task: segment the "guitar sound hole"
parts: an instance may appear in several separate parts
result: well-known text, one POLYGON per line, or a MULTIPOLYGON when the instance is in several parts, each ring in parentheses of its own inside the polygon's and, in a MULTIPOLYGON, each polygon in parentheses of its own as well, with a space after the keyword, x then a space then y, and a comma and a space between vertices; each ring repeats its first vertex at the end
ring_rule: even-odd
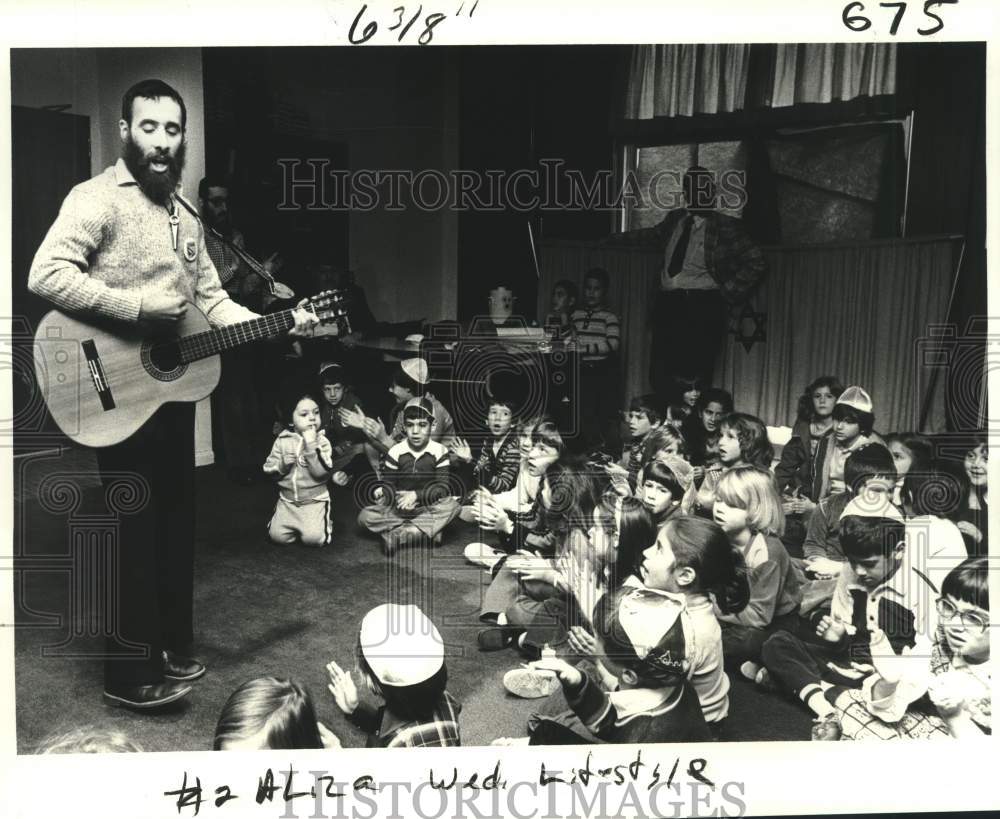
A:
POLYGON ((163 374, 174 374, 182 365, 179 346, 171 341, 151 344, 147 347, 148 359, 148 364, 156 371, 163 374))

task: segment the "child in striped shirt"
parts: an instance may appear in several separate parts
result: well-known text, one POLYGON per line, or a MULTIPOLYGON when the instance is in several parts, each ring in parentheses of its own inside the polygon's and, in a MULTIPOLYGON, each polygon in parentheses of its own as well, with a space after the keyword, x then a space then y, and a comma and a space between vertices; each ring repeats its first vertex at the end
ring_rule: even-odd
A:
POLYGON ((358 518, 359 525, 383 537, 386 554, 390 555, 403 545, 412 545, 426 539, 438 546, 441 539, 441 532, 459 511, 458 499, 452 493, 453 486, 449 479, 449 453, 442 444, 431 439, 435 419, 433 406, 427 396, 407 401, 402 413, 406 438, 389 449, 381 476, 385 485, 377 502, 362 509, 358 518))

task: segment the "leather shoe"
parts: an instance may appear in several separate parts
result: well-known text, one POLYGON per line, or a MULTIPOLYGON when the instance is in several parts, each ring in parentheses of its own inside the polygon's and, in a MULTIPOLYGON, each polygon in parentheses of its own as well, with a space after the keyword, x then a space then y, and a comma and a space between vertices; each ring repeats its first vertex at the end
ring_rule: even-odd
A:
POLYGON ((176 701, 185 696, 192 690, 192 686, 172 681, 167 681, 159 683, 126 687, 112 691, 106 689, 103 695, 104 703, 110 706, 141 710, 154 709, 176 701))
POLYGON ((181 682, 193 681, 204 675, 206 668, 203 664, 196 660, 178 655, 166 649, 163 653, 163 676, 169 680, 181 682))

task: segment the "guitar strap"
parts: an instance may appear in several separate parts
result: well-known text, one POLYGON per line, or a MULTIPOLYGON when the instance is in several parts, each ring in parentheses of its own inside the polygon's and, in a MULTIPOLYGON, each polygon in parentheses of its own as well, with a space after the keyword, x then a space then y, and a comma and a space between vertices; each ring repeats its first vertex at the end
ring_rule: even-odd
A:
POLYGON ((203 228, 232 251, 247 264, 251 271, 263 279, 272 295, 276 295, 275 287, 276 283, 273 277, 267 271, 262 264, 244 249, 238 246, 213 227, 206 224, 194 207, 179 194, 175 194, 177 199, 192 215, 196 220, 202 224, 203 228))

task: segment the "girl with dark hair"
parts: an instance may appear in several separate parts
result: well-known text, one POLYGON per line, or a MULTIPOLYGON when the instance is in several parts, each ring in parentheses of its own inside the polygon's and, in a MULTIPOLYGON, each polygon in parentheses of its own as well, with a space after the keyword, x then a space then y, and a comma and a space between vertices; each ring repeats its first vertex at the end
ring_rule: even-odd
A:
POLYGON ((631 576, 637 576, 643 553, 656 540, 657 528, 653 515, 647 505, 636 498, 621 498, 616 500, 615 508, 612 514, 614 521, 614 531, 612 538, 614 545, 614 559, 608 584, 610 589, 618 588, 631 576))
POLYGON ((766 426, 759 418, 745 413, 733 412, 724 417, 720 425, 719 456, 721 464, 725 468, 743 465, 751 465, 766 470, 770 469, 773 458, 773 449, 768 438, 766 426))
POLYGON ((356 667, 369 691, 385 703, 378 708, 360 700, 352 675, 332 660, 327 666, 330 682, 328 687, 338 706, 350 721, 368 733, 367 747, 448 747, 461 745, 458 718, 462 706, 446 691, 447 677, 443 641, 435 624, 415 605, 383 604, 369 611, 361 621, 356 650, 356 667))
POLYGON ((655 543, 644 552, 639 574, 645 589, 670 594, 683 594, 685 601, 684 623, 687 640, 687 659, 690 664, 689 678, 698 696, 706 721, 711 725, 720 723, 728 714, 729 679, 724 672, 722 630, 714 612, 713 601, 724 614, 734 615, 745 608, 750 598, 747 570, 742 553, 732 546, 724 531, 717 524, 697 518, 679 517, 670 521, 660 531, 655 543))
POLYGON ((802 498, 806 502, 793 511, 802 514, 808 513, 816 500, 812 495, 813 477, 812 472, 813 460, 820 443, 830 435, 833 429, 833 412, 835 403, 845 389, 836 376, 826 375, 815 379, 798 399, 797 416, 790 439, 785 445, 775 473, 780 491, 787 496, 802 498))
POLYGON ((988 513, 987 470, 988 454, 987 442, 985 436, 980 436, 966 453, 963 462, 962 482, 963 486, 962 497, 955 519, 966 543, 968 554, 975 556, 987 555, 988 513))
POLYGON ((702 392, 693 412, 683 422, 682 431, 691 464, 696 467, 704 467, 718 460, 717 446, 719 437, 719 426, 723 417, 733 411, 733 396, 725 390, 713 387, 702 392))
POLYGON ((893 502, 902 508, 908 503, 904 495, 904 481, 911 472, 920 481, 925 472, 929 475, 935 471, 933 446, 929 440, 915 433, 907 432, 897 432, 886 436, 886 445, 892 455, 898 476, 893 502))
POLYGON ((684 510, 706 517, 711 517, 718 482, 728 470, 742 466, 754 466, 765 471, 769 471, 773 457, 773 449, 768 438, 766 426, 760 419, 748 414, 734 412, 725 416, 719 424, 720 437, 718 443, 719 468, 708 469, 700 486, 690 490, 684 501, 684 510))
POLYGON ((272 677, 260 677, 244 683, 230 696, 221 713, 215 731, 212 750, 308 749, 340 747, 340 742, 325 726, 318 722, 312 699, 307 689, 292 680, 272 677))

